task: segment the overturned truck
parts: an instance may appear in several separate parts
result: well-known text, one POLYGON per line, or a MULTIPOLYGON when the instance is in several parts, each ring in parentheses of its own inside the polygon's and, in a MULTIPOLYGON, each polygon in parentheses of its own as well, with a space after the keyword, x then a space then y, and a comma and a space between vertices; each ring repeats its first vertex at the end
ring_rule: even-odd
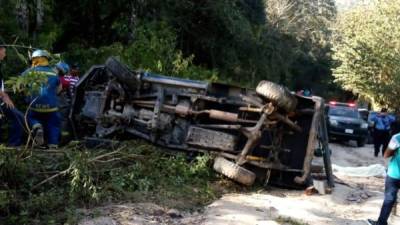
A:
POLYGON ((78 137, 105 139, 123 133, 128 133, 167 148, 193 152, 210 152, 216 155, 213 169, 238 182, 247 185, 252 185, 257 177, 267 183, 274 183, 280 185, 300 187, 309 185, 313 178, 313 158, 320 156, 319 177, 327 180, 329 186, 333 186, 331 166, 324 115, 324 100, 318 97, 304 97, 293 94, 283 87, 268 81, 261 81, 255 90, 248 89, 225 84, 190 80, 158 75, 147 72, 131 70, 112 56, 106 61, 105 65, 93 66, 78 83, 70 114, 74 134, 78 137))

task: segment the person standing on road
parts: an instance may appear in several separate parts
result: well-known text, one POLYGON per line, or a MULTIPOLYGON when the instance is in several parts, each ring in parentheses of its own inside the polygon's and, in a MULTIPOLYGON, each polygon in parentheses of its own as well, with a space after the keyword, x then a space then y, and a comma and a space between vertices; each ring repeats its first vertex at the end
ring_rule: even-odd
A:
POLYGON ((400 145, 400 132, 392 137, 388 145, 388 147, 384 154, 384 158, 391 158, 388 167, 386 179, 385 184, 385 188, 384 199, 380 214, 378 220, 376 221, 369 219, 367 220, 370 225, 388 225, 387 221, 389 217, 393 207, 397 200, 397 194, 400 187, 400 155, 399 151, 400 145))
POLYGON ((374 144, 374 153, 375 157, 377 157, 382 148, 382 155, 384 155, 385 149, 386 149, 389 142, 391 125, 395 120, 392 116, 388 115, 387 110, 386 108, 382 108, 380 113, 379 113, 375 116, 371 118, 371 120, 374 124, 374 134, 373 138, 374 144))
POLYGON ((4 79, 2 71, 2 62, 6 56, 6 50, 5 46, 0 45, 0 114, 3 114, 10 123, 8 135, 8 146, 15 147, 21 146, 23 141, 22 139, 24 128, 24 118, 23 113, 17 110, 13 102, 9 96, 4 89, 4 79))

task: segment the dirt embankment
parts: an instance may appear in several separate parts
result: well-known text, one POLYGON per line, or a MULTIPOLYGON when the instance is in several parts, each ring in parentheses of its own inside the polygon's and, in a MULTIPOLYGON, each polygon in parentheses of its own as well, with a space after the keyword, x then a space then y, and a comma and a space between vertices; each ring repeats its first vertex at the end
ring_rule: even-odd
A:
MULTIPOLYGON (((99 214, 107 217, 101 217, 104 221, 85 220, 81 222, 82 225, 101 224, 119 224, 123 225, 144 224, 173 224, 232 225, 236 224, 245 225, 291 225, 307 224, 320 225, 360 225, 365 224, 365 218, 374 218, 378 216, 383 197, 384 177, 355 177, 342 174, 336 174, 338 183, 330 195, 320 195, 316 194, 311 196, 305 195, 303 191, 286 190, 270 187, 265 190, 251 193, 239 194, 227 194, 204 209, 194 213, 182 212, 165 208, 152 204, 133 204, 108 206, 101 209, 99 214)), ((332 163, 342 167, 359 167, 379 164, 384 165, 385 161, 380 157, 374 158, 372 144, 362 148, 355 147, 355 143, 333 143, 329 145, 332 150, 332 163)), ((390 224, 400 224, 400 217, 392 216, 390 224)))

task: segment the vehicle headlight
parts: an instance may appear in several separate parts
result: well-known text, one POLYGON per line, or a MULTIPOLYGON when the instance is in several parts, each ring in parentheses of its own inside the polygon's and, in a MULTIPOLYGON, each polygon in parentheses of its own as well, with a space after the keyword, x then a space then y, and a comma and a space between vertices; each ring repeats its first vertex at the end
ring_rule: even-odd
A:
POLYGON ((362 129, 367 129, 368 127, 368 123, 362 123, 361 126, 362 129))
POLYGON ((334 126, 337 126, 338 125, 338 121, 333 119, 329 119, 329 123, 334 126))

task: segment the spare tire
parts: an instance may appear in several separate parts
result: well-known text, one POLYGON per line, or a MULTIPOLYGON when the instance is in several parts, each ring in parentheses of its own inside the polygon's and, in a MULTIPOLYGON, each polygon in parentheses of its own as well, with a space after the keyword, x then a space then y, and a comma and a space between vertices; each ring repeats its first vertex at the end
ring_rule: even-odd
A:
POLYGON ((239 166, 232 162, 222 157, 218 157, 216 158, 215 158, 213 167, 215 171, 216 171, 239 183, 249 186, 250 186, 254 183, 256 176, 254 173, 244 168, 239 166))
POLYGON ((296 97, 292 94, 290 92, 287 88, 272 82, 263 80, 258 85, 256 89, 257 94, 258 94, 264 97, 273 102, 279 107, 283 109, 287 112, 291 112, 292 110, 293 112, 296 107, 297 103, 297 101, 296 97))
POLYGON ((113 57, 109 57, 106 62, 105 65, 108 70, 114 75, 121 84, 125 84, 132 91, 136 90, 138 87, 139 82, 140 82, 138 78, 127 66, 123 64, 115 58, 113 57))

